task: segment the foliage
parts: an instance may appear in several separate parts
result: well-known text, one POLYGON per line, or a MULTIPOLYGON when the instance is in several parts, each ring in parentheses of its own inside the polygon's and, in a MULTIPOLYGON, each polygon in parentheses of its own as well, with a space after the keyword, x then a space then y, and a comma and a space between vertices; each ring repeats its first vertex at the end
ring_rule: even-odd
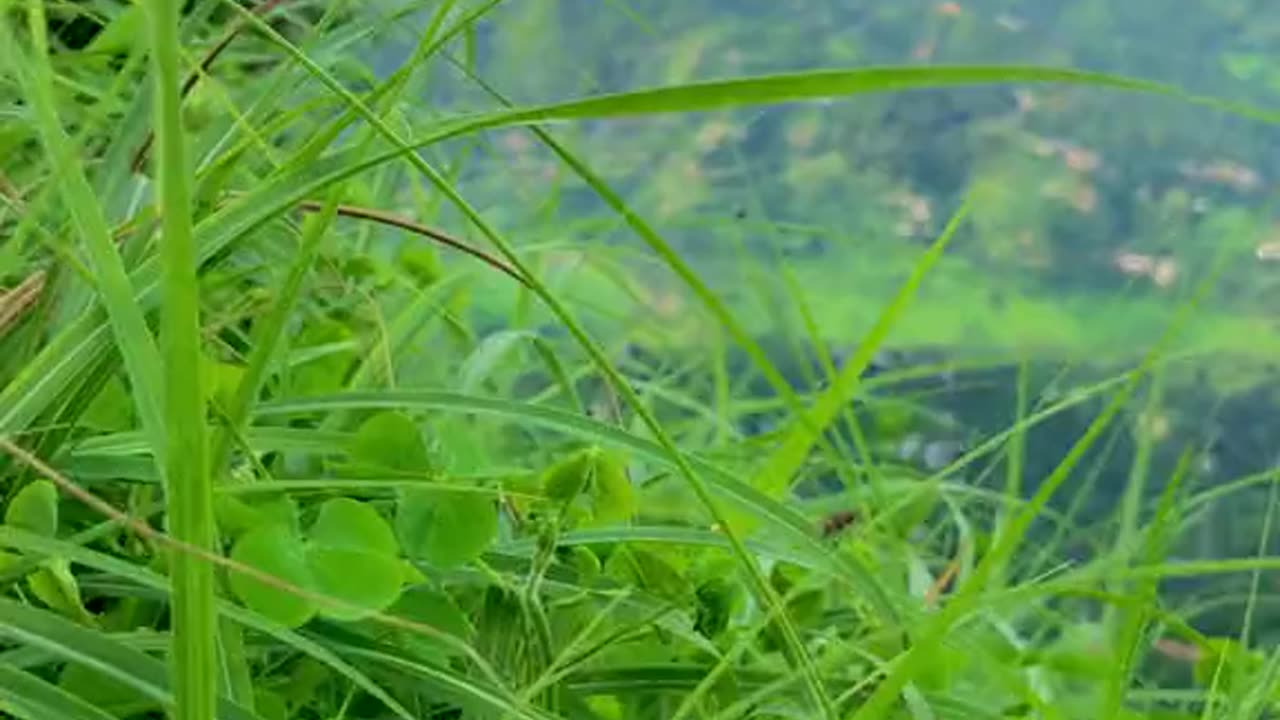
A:
POLYGON ((191 4, 0 2, 0 499, 0 713, 21 718, 601 718, 1262 718, 1278 710, 1271 462, 1231 464, 1225 443, 1270 445, 1272 402, 1255 391, 1279 342, 1269 317, 1269 179, 1280 86, 1261 48, 1280 23, 1270 5, 1224 0, 1195 4, 1167 35, 1145 32, 1138 3, 734 3, 439 2, 191 4), (1255 430, 1207 440, 1206 425, 1229 410, 1255 430))

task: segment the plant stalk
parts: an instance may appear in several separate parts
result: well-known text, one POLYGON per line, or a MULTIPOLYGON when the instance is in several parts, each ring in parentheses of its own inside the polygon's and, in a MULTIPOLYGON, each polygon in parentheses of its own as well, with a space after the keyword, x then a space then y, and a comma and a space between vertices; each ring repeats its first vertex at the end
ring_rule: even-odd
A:
MULTIPOLYGON (((197 264, 192 227, 190 186, 180 109, 181 85, 179 28, 180 4, 167 0, 149 0, 145 5, 152 52, 152 73, 154 77, 157 197, 161 226, 159 249, 162 270, 161 348, 163 365, 165 464, 167 519, 171 533, 180 542, 204 550, 212 550, 214 534, 212 486, 207 466, 205 400, 201 380, 201 351, 197 264)), ((169 668, 173 678, 175 720, 214 720, 217 691, 217 657, 213 567, 192 553, 177 552, 170 555, 172 637, 169 668)))

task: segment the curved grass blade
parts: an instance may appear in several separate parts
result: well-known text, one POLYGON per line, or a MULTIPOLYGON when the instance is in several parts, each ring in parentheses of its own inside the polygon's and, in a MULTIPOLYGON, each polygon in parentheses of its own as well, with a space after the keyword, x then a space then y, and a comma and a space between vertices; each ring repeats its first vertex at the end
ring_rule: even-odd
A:
MULTIPOLYGON (((42 649, 67 661, 81 664, 123 683, 156 701, 168 705, 174 704, 174 695, 168 682, 165 664, 147 654, 114 641, 99 632, 82 627, 55 614, 28 606, 7 598, 0 598, 0 632, 30 646, 42 649)), ((223 700, 217 703, 216 717, 222 720, 262 720, 245 709, 223 700)), ((6 534, 10 532, 7 528, 0 528, 6 534)))
POLYGON ((553 720, 556 716, 531 706, 517 707, 497 694, 468 682, 453 673, 437 667, 399 656, 367 649, 348 646, 340 646, 337 652, 370 661, 377 662, 405 672, 417 678, 424 679, 439 687, 440 691, 452 695, 458 695, 506 713, 505 717, 518 718, 522 720, 553 720))
MULTIPOLYGON (((531 108, 479 114, 445 121, 411 143, 415 149, 474 131, 505 126, 585 118, 681 112, 927 87, 1026 82, 1072 83, 1170 96, 1226 112, 1274 123, 1280 122, 1280 113, 1190 94, 1175 87, 1127 77, 1054 68, 980 66, 918 67, 814 71, 636 91, 531 108)), ((204 260, 276 215, 324 187, 384 163, 408 151, 401 148, 370 155, 358 147, 278 175, 242 201, 202 222, 196 230, 204 260)), ((33 413, 29 410, 16 418, 14 404, 34 394, 28 386, 53 376, 47 370, 66 370, 71 357, 64 353, 43 359, 51 367, 30 373, 0 396, 0 432, 11 432, 33 413)), ((135 284, 146 288, 147 273, 155 270, 144 265, 135 275, 135 284)), ((63 341, 72 350, 90 342, 89 337, 63 341)), ((90 332, 83 322, 77 324, 77 335, 90 332)))
MULTIPOLYGON (((331 452, 336 447, 344 447, 350 439, 350 433, 327 431, 311 428, 298 428, 267 426, 253 427, 246 437, 250 448, 257 451, 280 450, 307 452, 331 452)), ((85 457, 124 456, 144 454, 150 449, 143 434, 132 431, 89 437, 77 443, 71 451, 71 455, 85 457)))
MULTIPOLYGON (((566 547, 580 545, 589 546, 636 543, 715 548, 730 552, 731 547, 723 535, 712 531, 678 526, 629 526, 623 527, 569 531, 557 537, 557 547, 566 547)), ((745 541, 746 545, 755 555, 773 560, 782 560, 808 569, 825 570, 825 566, 818 566, 813 563, 811 556, 758 541, 745 541)), ((536 540, 527 539, 496 546, 495 551, 524 556, 533 554, 538 546, 536 540)))
MULTIPOLYGON (((1007 66, 941 66, 813 71, 643 90, 534 107, 479 114, 443 121, 410 143, 416 149, 479 130, 566 120, 684 112, 918 88, 1005 83, 1067 83, 1169 96, 1224 112, 1280 124, 1280 113, 1191 94, 1173 86, 1120 76, 1055 68, 1007 66)), ((378 154, 355 148, 283 172, 264 182, 257 190, 198 224, 195 229, 201 261, 205 261, 255 228, 326 187, 408 153, 399 147, 378 154)), ((0 395, 0 434, 19 431, 53 401, 54 394, 95 357, 108 350, 109 333, 99 309, 91 309, 51 343, 0 395)), ((156 305, 152 289, 156 269, 152 258, 131 275, 143 308, 156 305)))
POLYGON ((22 720, 47 720, 52 717, 61 720, 116 720, 113 716, 72 694, 68 693, 57 686, 8 664, 0 661, 0 708, 22 720))
POLYGON ((608 94, 572 102, 516 111, 518 117, 540 121, 585 117, 616 117, 628 115, 678 112, 697 112, 765 103, 777 103, 819 99, 837 96, 899 91, 913 89, 1005 84, 1045 83, 1083 85, 1172 97, 1182 101, 1268 123, 1280 123, 1280 111, 1263 109, 1252 105, 1189 93, 1173 85, 1132 77, 1060 67, 1016 65, 940 65, 936 66, 890 66, 802 71, 737 79, 703 81, 676 86, 608 94))

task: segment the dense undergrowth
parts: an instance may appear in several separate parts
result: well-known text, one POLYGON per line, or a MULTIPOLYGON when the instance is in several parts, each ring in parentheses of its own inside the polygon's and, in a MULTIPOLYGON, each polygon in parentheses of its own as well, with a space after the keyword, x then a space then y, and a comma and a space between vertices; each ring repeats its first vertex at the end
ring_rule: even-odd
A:
POLYGON ((856 346, 839 356, 784 261, 737 258, 787 288, 798 317, 774 343, 701 275, 561 131, 580 125, 873 93, 1004 83, 1073 85, 1096 94, 1144 93, 1260 123, 1280 123, 1280 113, 1188 94, 1165 84, 1066 69, 977 66, 852 68, 730 79, 514 106, 478 72, 472 49, 488 13, 504 3, 442 1, 421 15, 371 17, 346 4, 197 2, 180 17, 172 3, 83 5, 99 34, 69 47, 67 6, 0 1, 4 295, 0 297, 0 546, 0 711, 19 718, 523 718, 1260 718, 1275 712, 1279 660, 1258 617, 1273 617, 1270 472, 1204 485, 1204 447, 1169 441, 1166 386, 1189 373, 1179 342, 1242 248, 1226 242, 1141 357, 1119 370, 982 359, 966 370, 952 358, 882 367, 885 341, 905 324, 953 242, 1000 196, 988 185, 963 194, 930 244, 902 251, 856 346), (614 264, 610 292, 643 296, 651 313, 618 317, 598 298, 561 289, 591 245, 525 241, 499 208, 473 206, 458 188, 472 153, 502 132, 549 153, 558 169, 607 206, 648 258, 640 269, 614 264), (920 378, 961 382, 1002 367, 1008 424, 972 437, 931 411, 920 378), (1252 552, 1188 560, 1188 539, 1223 498, 1265 495, 1252 552), (421 17, 414 51, 393 71, 375 74, 347 51, 395 23, 421 17), (1101 523, 1079 512, 1113 442, 1127 443, 1132 459, 1101 523), (424 105, 418 91, 428 71, 454 74, 485 100, 453 110, 424 105), (659 273, 688 299, 676 313, 636 284, 659 273), (902 449, 939 426, 959 438, 950 450, 929 442, 914 465, 902 449), (1223 604, 1240 623, 1214 631, 1200 621, 1223 604), (1048 424, 1058 445, 1050 463, 1031 450, 1048 424), (780 359, 798 345, 807 362, 781 369, 780 359))

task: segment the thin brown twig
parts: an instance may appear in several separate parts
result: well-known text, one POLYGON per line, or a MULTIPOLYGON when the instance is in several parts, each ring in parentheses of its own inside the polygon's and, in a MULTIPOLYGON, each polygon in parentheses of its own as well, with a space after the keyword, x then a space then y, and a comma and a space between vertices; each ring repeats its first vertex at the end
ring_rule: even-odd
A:
MULTIPOLYGON (((530 287, 528 280, 520 273, 504 261, 451 235, 403 216, 386 211, 357 205, 339 204, 336 208, 336 213, 341 216, 375 222, 407 231, 425 237, 477 259, 512 278, 526 287, 530 287)), ((312 200, 303 200, 297 204, 296 208, 306 212, 319 212, 324 208, 320 202, 312 200)), ((242 197, 247 194, 242 191, 232 191, 228 194, 234 197, 242 197)))
MULTIPOLYGON (((339 205, 336 210, 339 215, 347 217, 368 220, 405 230, 428 238, 473 257, 502 272, 523 285, 529 288, 529 281, 516 270, 497 257, 443 232, 417 222, 411 219, 380 210, 350 205, 339 205)), ((299 203, 298 209, 310 212, 318 212, 323 208, 319 202, 307 200, 299 203)))
MULTIPOLYGON (((17 286, 0 297, 0 338, 16 323, 19 318, 37 302, 47 283, 47 270, 42 269, 32 272, 17 286)), ((137 229, 140 221, 135 218, 113 230, 113 240, 119 243, 137 229)))
POLYGON ((0 448, 57 485, 61 490, 107 518, 122 525, 150 541, 190 555, 279 590, 322 606, 363 614, 369 619, 394 628, 408 631, 440 641, 462 653, 479 667, 491 682, 504 693, 510 702, 522 704, 506 687, 497 674, 478 652, 461 640, 429 625, 386 613, 370 611, 365 607, 302 588, 274 575, 223 556, 213 551, 179 540, 120 510, 63 475, 35 455, 4 437, 0 437, 0 448))
POLYGON ((1185 663, 1194 664, 1200 661, 1203 656, 1203 650, 1197 645, 1170 638, 1160 638, 1153 643, 1156 651, 1168 658, 1185 663))
POLYGON ((0 169, 0 194, 9 200, 20 213, 25 212, 25 203, 22 194, 14 183, 0 169))
POLYGON ((924 596, 924 603, 927 608, 935 609, 943 593, 948 589, 960 570, 961 558, 967 547, 962 546, 953 559, 949 561, 942 574, 938 576, 927 590, 924 596))
POLYGON ((18 318, 36 303, 46 283, 46 272, 42 270, 28 275, 21 283, 0 295, 0 337, 7 333, 8 329, 16 324, 18 318))

